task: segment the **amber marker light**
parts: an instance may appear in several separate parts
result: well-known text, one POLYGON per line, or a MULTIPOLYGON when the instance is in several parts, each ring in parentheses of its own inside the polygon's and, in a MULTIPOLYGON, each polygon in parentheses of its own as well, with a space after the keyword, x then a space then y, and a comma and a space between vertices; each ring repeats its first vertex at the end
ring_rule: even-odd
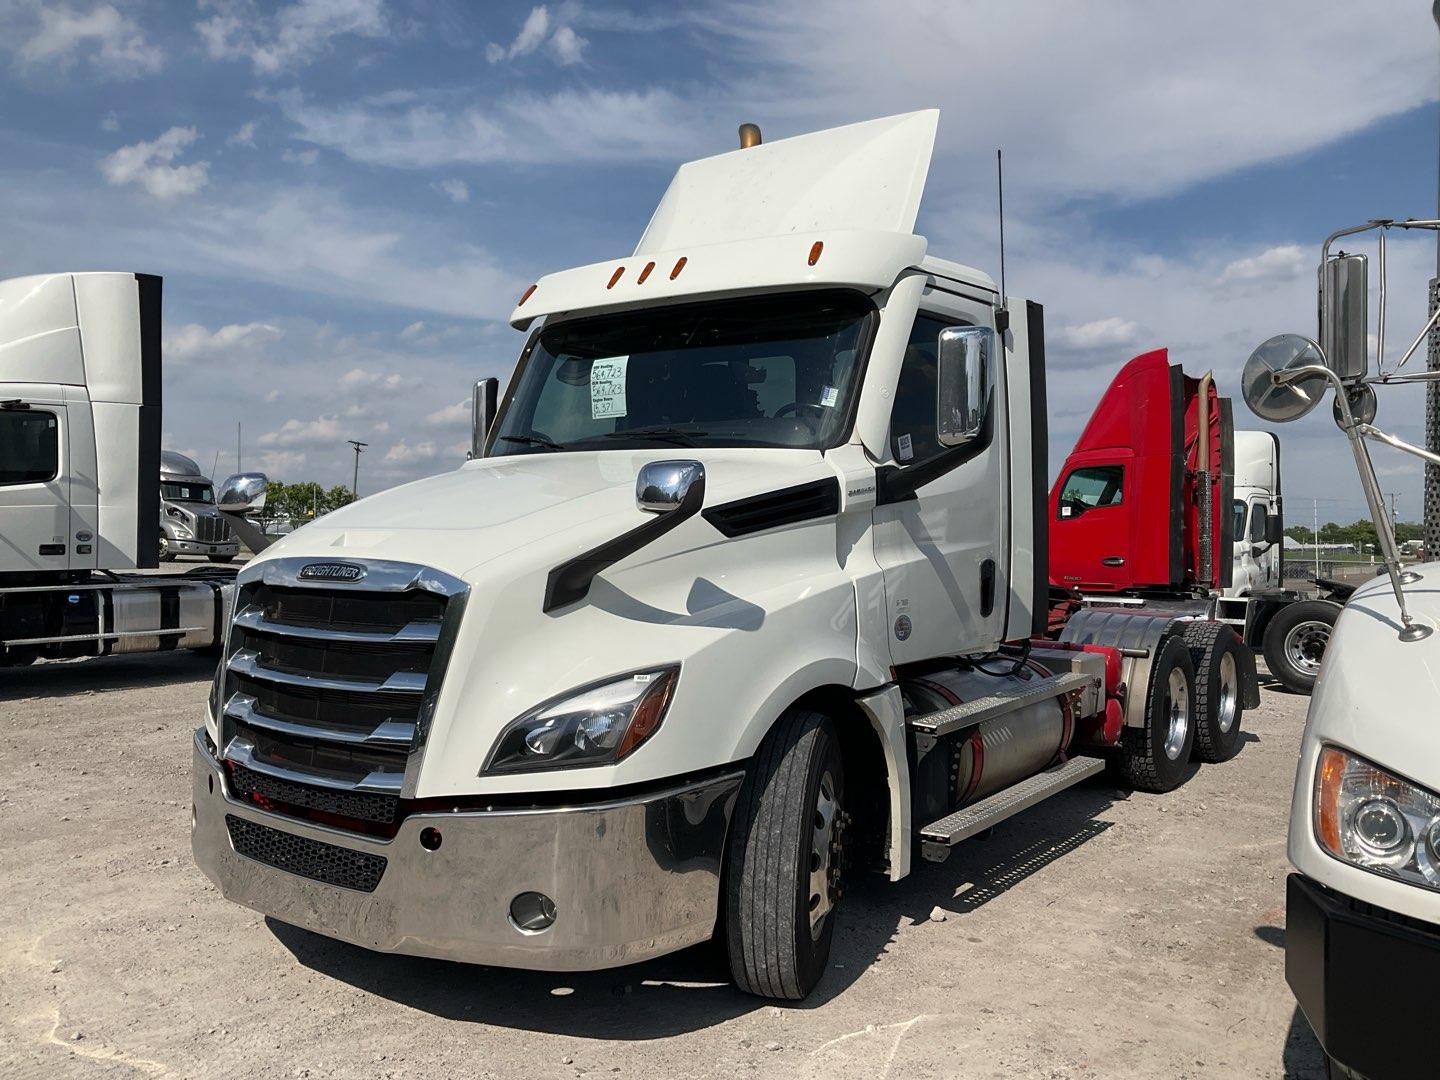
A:
POLYGON ((678 259, 669 275, 670 279, 675 280, 687 264, 687 258, 683 256, 678 259))
POLYGON ((823 251, 824 246, 822 241, 815 241, 809 252, 808 265, 815 266, 819 260, 823 251))
POLYGON ((1340 811, 1340 791, 1346 764, 1344 752, 1328 746, 1322 751, 1317 768, 1315 788, 1315 828, 1318 841, 1328 851, 1337 856, 1342 856, 1340 811))
POLYGON ((655 262, 649 261, 643 268, 637 279, 637 284, 643 284, 655 267, 655 262))
POLYGON ((622 277, 624 270, 623 265, 616 268, 607 285, 607 289, 612 289, 622 277))
POLYGON ((517 306, 523 306, 526 301, 532 296, 538 287, 538 283, 533 283, 523 293, 518 302, 517 306))

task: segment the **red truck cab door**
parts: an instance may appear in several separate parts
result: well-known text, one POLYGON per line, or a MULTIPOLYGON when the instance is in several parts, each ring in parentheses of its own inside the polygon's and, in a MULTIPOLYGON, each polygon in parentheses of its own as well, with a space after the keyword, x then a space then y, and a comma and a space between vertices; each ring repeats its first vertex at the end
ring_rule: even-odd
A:
POLYGON ((1132 501, 1126 497, 1133 456, 1128 449, 1072 455, 1058 484, 1052 488, 1050 500, 1050 575, 1052 583, 1071 590, 1111 592, 1131 586, 1134 580, 1132 543, 1135 531, 1130 520, 1132 501))

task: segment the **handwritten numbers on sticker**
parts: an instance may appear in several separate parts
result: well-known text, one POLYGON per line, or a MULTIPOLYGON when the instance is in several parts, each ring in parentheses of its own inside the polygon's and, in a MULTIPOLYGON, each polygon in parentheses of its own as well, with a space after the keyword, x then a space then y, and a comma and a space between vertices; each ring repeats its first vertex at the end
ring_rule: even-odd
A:
POLYGON ((627 415, 626 392, 626 379, 628 356, 598 359, 592 364, 590 374, 591 407, 592 419, 622 418, 627 415))
POLYGON ((831 386, 825 386, 822 390, 820 401, 821 406, 831 408, 835 406, 838 400, 838 389, 831 386))

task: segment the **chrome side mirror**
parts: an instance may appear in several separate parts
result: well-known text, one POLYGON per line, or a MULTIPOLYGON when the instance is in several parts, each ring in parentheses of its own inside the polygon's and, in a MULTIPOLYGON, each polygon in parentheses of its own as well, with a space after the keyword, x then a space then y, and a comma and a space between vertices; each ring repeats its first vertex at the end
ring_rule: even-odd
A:
POLYGON ((1325 261, 1320 270, 1320 322, 1321 344, 1327 365, 1344 381, 1364 379, 1368 369, 1368 262, 1366 256, 1357 254, 1343 254, 1325 261))
POLYGON ((221 512, 235 514, 247 514, 263 510, 266 504, 268 485, 268 477, 264 473, 252 472, 231 475, 221 483, 217 499, 217 507, 221 512))
POLYGON ((1241 376, 1242 392, 1246 404, 1261 419, 1274 423, 1290 422, 1306 415, 1318 405, 1329 386, 1325 355, 1318 344, 1300 335, 1282 334, 1269 339, 1254 350, 1246 362, 1241 376), (1294 374, 1308 368, 1310 372, 1294 374))
POLYGON ((937 439, 944 446, 953 447, 965 445, 980 437, 986 426, 994 389, 995 335, 992 329, 981 327, 950 327, 940 332, 938 343, 937 406, 937 439))
POLYGON ((468 458, 473 459, 483 457, 486 437, 496 415, 498 392, 498 378, 490 378, 479 380, 474 384, 472 398, 472 443, 468 458))
POLYGON ((638 474, 636 488, 636 502, 639 509, 657 513, 668 513, 679 509, 690 499, 703 499, 705 476, 704 465, 694 460, 666 460, 646 463, 638 474))

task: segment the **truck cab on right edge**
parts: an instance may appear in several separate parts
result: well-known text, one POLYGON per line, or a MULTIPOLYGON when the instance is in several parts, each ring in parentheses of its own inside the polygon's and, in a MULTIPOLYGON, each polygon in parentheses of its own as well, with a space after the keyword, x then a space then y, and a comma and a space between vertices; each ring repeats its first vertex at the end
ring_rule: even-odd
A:
POLYGON ((1253 411, 1270 422, 1292 421, 1312 410, 1332 390, 1334 418, 1350 445, 1385 562, 1385 574, 1354 591, 1339 616, 1312 696, 1302 742, 1289 823, 1288 856, 1295 869, 1287 884, 1286 971, 1288 982, 1327 1056, 1330 1075, 1380 1080, 1436 1075, 1435 1052, 1427 1037, 1433 1022, 1434 980, 1440 965, 1440 687, 1435 676, 1440 667, 1440 562, 1403 568, 1367 444, 1377 441, 1435 464, 1439 458, 1375 427, 1379 387, 1437 380, 1440 372, 1404 369, 1437 321, 1432 317, 1397 363, 1385 364, 1384 236, 1394 230, 1440 230, 1440 221, 1374 221, 1332 234, 1322 249, 1319 280, 1320 343, 1294 334, 1274 337, 1254 351, 1243 372, 1245 399, 1253 411), (1330 251, 1337 239, 1378 232, 1381 274, 1375 375, 1369 374, 1367 263, 1364 256, 1330 251))

